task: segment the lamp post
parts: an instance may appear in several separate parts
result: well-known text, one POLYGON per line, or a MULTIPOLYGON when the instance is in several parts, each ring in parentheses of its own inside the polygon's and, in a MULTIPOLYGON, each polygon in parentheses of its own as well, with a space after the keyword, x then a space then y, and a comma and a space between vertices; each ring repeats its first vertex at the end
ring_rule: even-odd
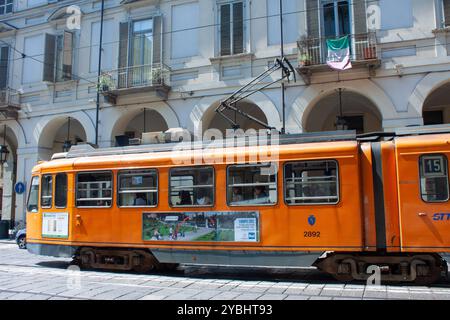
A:
POLYGON ((339 92, 338 90, 339 96, 339 114, 336 118, 336 124, 335 122, 336 130, 348 130, 348 125, 343 114, 342 97, 342 88, 339 88, 339 92))
POLYGON ((4 141, 2 145, 0 145, 0 163, 2 167, 2 177, 3 175, 3 167, 4 163, 6 163, 9 152, 8 148, 6 144, 6 125, 4 125, 4 134, 3 139, 4 141))
POLYGON ((70 117, 68 117, 68 126, 67 137, 63 144, 63 152, 68 152, 70 149, 72 145, 72 143, 70 139, 70 117))

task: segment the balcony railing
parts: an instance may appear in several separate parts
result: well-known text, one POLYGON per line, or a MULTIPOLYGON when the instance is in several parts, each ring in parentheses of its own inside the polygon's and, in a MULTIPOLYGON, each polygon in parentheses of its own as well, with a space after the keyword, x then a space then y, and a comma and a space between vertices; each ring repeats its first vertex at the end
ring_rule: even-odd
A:
MULTIPOLYGON (((299 67, 304 67, 321 65, 326 64, 327 56, 328 52, 326 42, 328 38, 324 37, 318 38, 305 37, 297 42, 299 51, 299 67)), ((377 45, 376 34, 371 32, 372 33, 356 34, 351 34, 349 39, 350 45, 350 53, 352 61, 358 61, 377 60, 377 45)))
POLYGON ((20 106, 20 97, 19 92, 13 89, 9 88, 4 88, 6 89, 0 89, 0 105, 1 107, 10 106, 16 106, 16 107, 20 106))
POLYGON ((102 73, 100 80, 100 90, 103 92, 110 92, 123 89, 129 89, 143 87, 154 87, 167 86, 169 81, 170 71, 168 67, 163 64, 154 64, 152 65, 147 65, 131 66, 102 73))
POLYGON ((20 96, 19 92, 13 89, 9 88, 0 89, 0 113, 7 118, 11 118, 16 119, 18 118, 18 113, 21 108, 20 105, 20 96))

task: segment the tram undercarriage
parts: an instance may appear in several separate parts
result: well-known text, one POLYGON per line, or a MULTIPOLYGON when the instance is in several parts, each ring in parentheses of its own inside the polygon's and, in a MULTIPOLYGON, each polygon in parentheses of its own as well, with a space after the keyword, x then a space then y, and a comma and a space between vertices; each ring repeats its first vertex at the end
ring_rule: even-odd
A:
MULTIPOLYGON (((331 275, 339 281, 347 282, 352 281, 369 281, 373 284, 380 283, 390 283, 409 282, 422 285, 434 283, 442 277, 447 277, 448 269, 447 262, 438 254, 434 253, 412 254, 387 254, 365 253, 345 253, 327 252, 315 261, 312 265, 322 271, 331 275)), ((161 262, 150 250, 140 249, 126 249, 83 247, 78 250, 73 262, 83 268, 133 271, 142 273, 160 270, 175 270, 179 264, 174 262, 161 262)), ((192 257, 191 264, 202 264, 201 258, 197 262, 197 257, 191 253, 186 253, 192 257)), ((185 264, 186 261, 179 261, 185 264)))

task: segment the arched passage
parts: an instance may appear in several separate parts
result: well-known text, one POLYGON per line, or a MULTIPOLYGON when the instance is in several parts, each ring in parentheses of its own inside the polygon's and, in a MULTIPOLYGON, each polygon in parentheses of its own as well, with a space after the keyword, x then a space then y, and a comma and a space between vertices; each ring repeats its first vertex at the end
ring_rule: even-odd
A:
POLYGON ((116 137, 127 137, 128 139, 133 138, 141 138, 143 132, 156 132, 161 131, 163 132, 169 129, 169 125, 163 115, 153 108, 141 108, 133 112, 129 112, 125 114, 117 120, 111 132, 111 140, 114 145, 117 144, 116 137))
POLYGON ((313 132, 343 130, 355 130, 359 133, 382 131, 382 116, 375 105, 366 97, 358 93, 348 90, 342 90, 340 94, 337 89, 323 96, 313 105, 309 109, 304 115, 302 123, 303 130, 306 132, 313 132))
MULTIPOLYGON (((221 101, 227 98, 227 96, 215 96, 211 97, 206 97, 200 100, 194 107, 189 116, 186 128, 196 135, 201 134, 207 129, 215 127, 220 130, 225 128, 230 128, 230 126, 224 119, 220 119, 221 116, 216 114, 215 110, 221 101), (222 122, 222 126, 218 124, 222 122)), ((275 105, 268 96, 261 92, 256 92, 241 102, 239 106, 242 111, 246 112, 280 131, 282 124, 279 112, 275 105)), ((253 121, 244 119, 240 116, 236 116, 239 121, 242 128, 260 128, 261 126, 253 121)), ((226 112, 234 117, 234 112, 226 112)))
POLYGON ((450 82, 448 82, 443 84, 430 93, 426 98, 423 105, 423 116, 424 124, 427 125, 446 124, 450 123, 450 97, 449 93, 450 89, 450 82))
MULTIPOLYGON (((224 136, 227 129, 232 129, 232 124, 228 121, 220 114, 215 111, 220 102, 214 102, 211 106, 204 114, 202 119, 203 131, 204 132, 208 129, 215 129, 220 131, 224 136)), ((224 110, 223 113, 227 118, 231 119, 238 124, 240 129, 246 131, 249 129, 256 129, 254 130, 264 129, 264 126, 232 110, 224 110)), ((266 124, 268 123, 267 117, 259 107, 259 106, 249 101, 244 100, 237 105, 238 108, 253 117, 266 124)))
POLYGON ((65 151, 64 145, 68 146, 87 142, 87 137, 86 132, 82 124, 76 119, 70 116, 66 116, 64 117, 59 117, 49 120, 40 132, 38 143, 39 149, 39 159, 44 160, 49 160, 53 154, 65 151))
MULTIPOLYGON (((287 132, 292 133, 305 132, 304 123, 310 113, 321 99, 329 95, 335 94, 340 87, 346 92, 351 92, 367 98, 373 108, 380 116, 383 123, 398 117, 395 107, 392 101, 381 88, 370 80, 359 80, 355 81, 350 81, 313 85, 309 86, 295 99, 291 109, 288 114, 287 119, 287 132)), ((410 113, 404 115, 409 117, 410 113)))
POLYGON ((1 201, 0 206, 0 212, 1 220, 5 220, 10 221, 10 228, 14 227, 14 223, 16 219, 15 200, 16 195, 13 189, 16 182, 17 170, 17 158, 18 138, 12 129, 7 125, 0 125, 0 144, 6 146, 9 153, 7 155, 5 163, 1 164, 0 181, 0 197, 1 201))

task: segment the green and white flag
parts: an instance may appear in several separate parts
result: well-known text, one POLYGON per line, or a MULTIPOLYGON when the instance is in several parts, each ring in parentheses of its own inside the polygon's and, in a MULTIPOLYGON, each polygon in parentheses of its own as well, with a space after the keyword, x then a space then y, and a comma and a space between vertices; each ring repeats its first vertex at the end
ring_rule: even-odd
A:
POLYGON ((331 68, 338 70, 346 70, 352 68, 350 57, 350 52, 349 39, 348 35, 343 37, 335 40, 326 40, 328 50, 327 63, 331 68))

